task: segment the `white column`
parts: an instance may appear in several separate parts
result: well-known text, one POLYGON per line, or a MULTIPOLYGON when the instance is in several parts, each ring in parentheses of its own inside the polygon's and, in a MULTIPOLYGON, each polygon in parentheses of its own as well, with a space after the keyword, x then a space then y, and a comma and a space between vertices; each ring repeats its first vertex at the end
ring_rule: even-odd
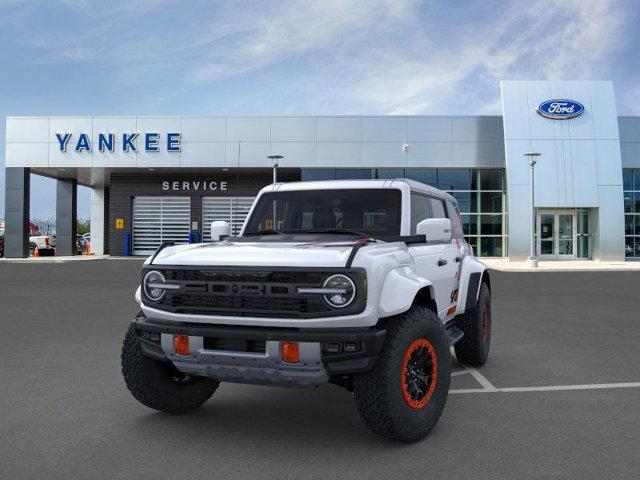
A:
POLYGON ((104 188, 91 188, 91 204, 90 221, 91 243, 91 253, 95 255, 104 255, 104 188))

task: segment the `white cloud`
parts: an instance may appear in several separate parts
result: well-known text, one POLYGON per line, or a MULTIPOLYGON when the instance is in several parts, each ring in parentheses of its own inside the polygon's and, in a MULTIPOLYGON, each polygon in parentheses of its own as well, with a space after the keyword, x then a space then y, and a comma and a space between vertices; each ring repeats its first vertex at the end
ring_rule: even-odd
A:
POLYGON ((192 2, 192 8, 161 0, 138 0, 112 10, 108 16, 86 0, 62 0, 66 8, 86 14, 90 20, 73 31, 34 36, 33 43, 54 57, 54 61, 97 62, 114 66, 123 82, 138 82, 158 71, 162 62, 179 71, 182 88, 199 88, 225 79, 254 74, 283 63, 291 70, 290 82, 302 81, 311 69, 325 90, 308 93, 352 99, 372 111, 383 113, 498 113, 498 82, 502 79, 525 78, 609 78, 612 54, 625 43, 625 8, 616 1, 586 0, 531 0, 527 2, 505 2, 497 5, 486 2, 451 2, 445 11, 434 11, 434 4, 408 0, 343 0, 272 2, 220 3, 210 12, 210 4, 192 2), (138 28, 138 22, 171 8, 176 10, 176 23, 158 24, 158 31, 153 31, 153 20, 138 28))
POLYGON ((400 52, 396 49, 389 50, 384 58, 386 68, 382 69, 370 60, 360 82, 354 86, 353 93, 367 96, 385 107, 389 113, 450 113, 452 109, 468 106, 470 98, 475 106, 473 113, 482 113, 484 107, 488 113, 498 113, 499 80, 512 78, 549 79, 607 78, 611 65, 610 56, 624 44, 624 8, 609 2, 590 0, 575 0, 560 2, 540 0, 526 4, 512 3, 481 24, 467 18, 449 43, 441 43, 438 49, 430 49, 424 46, 437 42, 426 29, 420 45, 413 50, 400 52), (483 93, 490 92, 495 97, 474 98, 473 89, 483 93))

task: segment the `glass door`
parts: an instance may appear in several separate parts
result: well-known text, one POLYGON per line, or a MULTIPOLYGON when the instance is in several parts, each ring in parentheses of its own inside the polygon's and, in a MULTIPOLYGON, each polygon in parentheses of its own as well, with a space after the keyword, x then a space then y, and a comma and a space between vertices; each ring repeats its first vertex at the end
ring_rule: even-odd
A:
POLYGON ((576 258, 577 230, 577 217, 575 211, 539 211, 537 214, 537 231, 538 235, 537 244, 539 258, 542 260, 567 260, 576 258))
POLYGON ((574 226, 575 222, 575 213, 557 213, 558 235, 558 250, 557 254, 560 259, 565 259, 569 257, 575 258, 574 244, 574 236, 575 230, 574 226))
POLYGON ((577 215, 577 229, 576 242, 577 258, 586 259, 592 259, 592 249, 590 223, 590 211, 586 209, 582 210, 578 210, 577 215))
POLYGON ((538 244, 538 251, 541 259, 555 259, 555 214, 551 213, 538 213, 538 232, 540 232, 538 244))

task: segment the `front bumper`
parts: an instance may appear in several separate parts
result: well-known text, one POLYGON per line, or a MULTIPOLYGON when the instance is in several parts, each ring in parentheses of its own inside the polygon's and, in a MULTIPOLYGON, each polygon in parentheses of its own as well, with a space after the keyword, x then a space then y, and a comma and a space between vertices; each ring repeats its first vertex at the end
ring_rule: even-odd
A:
POLYGON ((139 337, 145 354, 158 360, 171 361, 180 371, 228 382, 285 386, 315 386, 328 382, 331 377, 369 371, 373 366, 384 342, 386 331, 377 329, 315 329, 311 330, 284 328, 242 327, 168 322, 147 318, 141 315, 134 320, 134 325, 139 337), (283 362, 280 355, 280 344, 284 341, 300 343, 300 363, 292 364, 283 362), (187 356, 177 355, 173 348, 173 335, 185 335, 190 337, 191 353, 187 356), (211 346, 213 338, 219 344, 238 345, 264 343, 264 351, 245 351, 241 348, 221 350, 211 346), (160 334, 160 340, 152 341, 144 338, 150 333, 160 334))

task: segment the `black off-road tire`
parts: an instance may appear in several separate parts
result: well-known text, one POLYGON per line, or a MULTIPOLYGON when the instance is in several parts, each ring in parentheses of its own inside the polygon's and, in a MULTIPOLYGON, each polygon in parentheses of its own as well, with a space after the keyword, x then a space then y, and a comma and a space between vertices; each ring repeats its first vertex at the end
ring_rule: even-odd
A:
POLYGON ((138 401, 149 408, 172 414, 182 414, 187 413, 203 405, 213 394, 219 386, 219 382, 207 378, 190 376, 180 373, 171 362, 158 361, 143 354, 140 345, 140 341, 133 326, 130 326, 124 339, 121 357, 122 372, 127 388, 138 401))
POLYGON ((457 321, 457 326, 465 334, 454 346, 456 357, 460 363, 476 367, 480 367, 486 363, 489 354, 491 341, 491 297, 489 288, 487 284, 483 282, 480 286, 478 301, 476 306, 471 310, 462 315, 457 321))
MULTIPOLYGON (((414 306, 411 310, 385 320, 382 326, 387 329, 385 342, 374 367, 370 372, 354 375, 354 395, 357 408, 364 422, 374 433, 393 439, 405 442, 414 442, 422 439, 431 431, 438 421, 446 404, 449 389, 451 369, 450 351, 446 333, 437 315, 431 310, 422 306, 414 306), (429 357, 436 361, 435 376, 432 369, 429 379, 436 378, 430 396, 424 395, 420 401, 425 402, 422 406, 405 392, 408 382, 409 374, 405 368, 417 343, 424 353, 428 349, 429 357)), ((419 384, 431 387, 432 382, 419 384)), ((417 362, 425 366, 429 363, 417 362)))

